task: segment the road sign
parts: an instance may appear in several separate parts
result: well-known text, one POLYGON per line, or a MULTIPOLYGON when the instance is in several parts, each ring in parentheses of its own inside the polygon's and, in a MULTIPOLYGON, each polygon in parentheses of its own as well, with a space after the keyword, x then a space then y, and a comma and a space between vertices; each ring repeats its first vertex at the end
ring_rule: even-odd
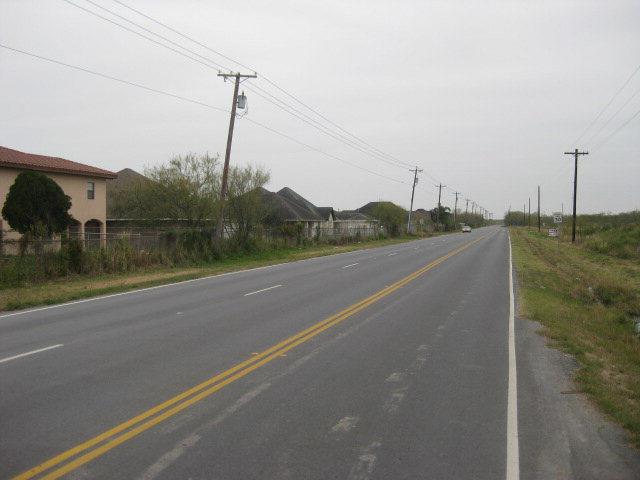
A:
POLYGON ((554 223, 559 224, 563 222, 563 219, 562 214, 554 214, 554 223))
POLYGON ((553 237, 558 237, 558 229, 556 228, 551 228, 549 229, 548 230, 548 236, 553 237))

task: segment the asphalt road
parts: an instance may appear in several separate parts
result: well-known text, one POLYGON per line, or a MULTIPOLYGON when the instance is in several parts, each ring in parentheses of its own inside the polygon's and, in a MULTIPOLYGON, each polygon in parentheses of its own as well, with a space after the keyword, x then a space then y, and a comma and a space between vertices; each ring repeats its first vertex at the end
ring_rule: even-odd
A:
MULTIPOLYGON (((509 245, 506 229, 493 227, 457 234, 219 276, 65 305, 0 316, 0 478, 25 474, 19 478, 192 479, 487 479, 520 478, 589 478, 593 468, 571 470, 572 455, 541 461, 541 455, 557 442, 590 456, 580 429, 556 439, 541 427, 540 402, 558 403, 553 394, 541 395, 539 381, 550 381, 552 366, 536 366, 532 352, 546 347, 522 341, 510 325, 509 245), (539 477, 540 466, 567 467, 567 475, 539 477), (525 368, 519 372, 509 350, 516 355, 525 368), (516 384, 527 393, 527 400, 516 396, 516 384), (538 432, 546 433, 549 442, 540 441, 538 432)), ((615 435, 597 446, 612 454, 597 461, 618 467, 618 478, 636 478, 635 456, 620 454, 615 435)), ((559 409, 558 424, 568 421, 559 409)))

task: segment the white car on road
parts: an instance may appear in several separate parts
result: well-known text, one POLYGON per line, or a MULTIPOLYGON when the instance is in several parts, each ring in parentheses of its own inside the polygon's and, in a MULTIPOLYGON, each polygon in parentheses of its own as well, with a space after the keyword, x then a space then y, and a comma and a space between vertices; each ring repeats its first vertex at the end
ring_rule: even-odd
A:
POLYGON ((465 233, 470 233, 472 230, 470 226, 466 225, 465 224, 462 228, 462 232, 465 233))

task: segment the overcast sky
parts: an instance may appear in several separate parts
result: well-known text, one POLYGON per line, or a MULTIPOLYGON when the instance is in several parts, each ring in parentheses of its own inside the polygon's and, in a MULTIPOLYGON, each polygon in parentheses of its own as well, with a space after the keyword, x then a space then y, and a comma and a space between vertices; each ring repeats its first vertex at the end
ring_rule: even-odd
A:
MULTIPOLYGON (((640 115, 607 140, 607 136, 640 110, 640 93, 606 123, 640 88, 640 71, 576 146, 574 142, 640 64, 640 4, 639 0, 516 1, 334 0, 154 1, 122 0, 129 5, 265 75, 340 126, 397 159, 423 168, 413 208, 432 208, 437 201, 436 179, 451 187, 443 190, 443 203, 453 207, 453 188, 500 216, 510 207, 520 209, 530 196, 534 210, 537 184, 541 184, 543 211, 569 210, 572 196, 572 159, 562 153, 577 146, 592 153, 580 159, 578 205, 580 212, 640 210, 640 115)), ((186 152, 224 153, 229 115, 0 49, 0 145, 28 152, 57 156, 115 171, 128 167, 140 171, 186 152)), ((232 88, 211 69, 118 28, 61 0, 0 0, 0 43, 226 109, 230 108, 232 88)), ((350 209, 381 198, 408 207, 412 176, 407 167, 390 165, 332 139, 248 91, 250 118, 336 157, 404 183, 381 178, 273 134, 241 118, 236 125, 231 163, 261 165, 271 171, 270 190, 289 186, 319 206, 350 209)), ((239 66, 189 42, 110 0, 91 0, 232 69, 239 66)), ((290 103, 290 99, 260 78, 256 84, 290 103)), ((86 9, 100 11, 85 0, 72 0, 86 9)))

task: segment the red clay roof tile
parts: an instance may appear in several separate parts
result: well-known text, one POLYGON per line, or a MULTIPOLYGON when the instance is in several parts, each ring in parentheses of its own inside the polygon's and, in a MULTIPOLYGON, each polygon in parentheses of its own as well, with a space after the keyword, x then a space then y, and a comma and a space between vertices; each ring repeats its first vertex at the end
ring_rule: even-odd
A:
POLYGON ((0 166, 19 169, 24 169, 87 176, 107 178, 116 178, 118 175, 110 171, 64 159, 56 157, 32 154, 23 152, 0 146, 0 166))

